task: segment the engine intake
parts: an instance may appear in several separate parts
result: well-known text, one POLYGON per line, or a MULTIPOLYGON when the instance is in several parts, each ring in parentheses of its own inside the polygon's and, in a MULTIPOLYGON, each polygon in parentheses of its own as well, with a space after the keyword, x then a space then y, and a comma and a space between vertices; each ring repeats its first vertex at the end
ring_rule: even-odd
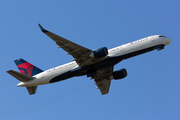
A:
POLYGON ((127 76, 127 72, 125 68, 119 70, 117 70, 113 72, 111 77, 109 78, 116 80, 124 78, 127 76))
POLYGON ((104 57, 108 55, 108 49, 105 47, 103 47, 92 51, 92 54, 89 56, 92 58, 100 58, 104 57))

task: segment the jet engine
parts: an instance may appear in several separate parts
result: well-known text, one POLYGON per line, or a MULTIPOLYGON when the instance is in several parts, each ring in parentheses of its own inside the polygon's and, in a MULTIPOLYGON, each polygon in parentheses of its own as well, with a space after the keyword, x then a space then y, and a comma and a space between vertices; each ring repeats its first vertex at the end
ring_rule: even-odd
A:
POLYGON ((104 57, 108 55, 108 49, 105 47, 103 47, 92 51, 92 53, 90 55, 91 58, 100 58, 104 57))
POLYGON ((117 70, 113 72, 111 77, 109 78, 116 80, 124 78, 127 76, 127 72, 125 68, 119 70, 117 70))

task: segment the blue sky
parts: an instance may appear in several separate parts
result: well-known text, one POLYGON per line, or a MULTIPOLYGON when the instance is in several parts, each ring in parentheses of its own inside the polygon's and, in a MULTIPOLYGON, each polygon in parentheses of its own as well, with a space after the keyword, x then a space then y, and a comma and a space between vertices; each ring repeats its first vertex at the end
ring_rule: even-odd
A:
POLYGON ((73 120, 71 119, 86 120, 93 120, 100 119, 107 120, 111 119, 116 120, 180 120, 180 84, 179 69, 180 65, 179 48, 180 33, 179 0, 153 0, 149 1, 141 0, 110 0, 53 0, 49 1, 45 0, 41 1, 33 0, 29 1, 17 0, 0 0, 0 7, 1 16, 0 23, 0 54, 1 58, 0 67, 0 89, 1 93, 0 112, 0 119, 5 120, 25 120, 40 119, 45 120, 54 119, 73 120), (40 31, 38 24, 39 23, 48 30, 90 49, 94 49, 106 46, 108 49, 139 39, 152 35, 161 34, 166 36, 172 39, 172 43, 166 47, 161 51, 155 51, 148 53, 123 61, 114 67, 117 69, 126 68, 128 72, 128 76, 122 80, 112 81, 109 94, 102 96, 100 92, 96 87, 93 80, 89 80, 86 76, 73 78, 57 83, 47 85, 39 86, 35 95, 30 96, 25 88, 20 88, 15 86, 20 82, 5 72, 10 69, 19 71, 13 61, 19 58, 23 58, 40 68, 44 70, 64 64, 71 61, 72 57, 64 54, 67 53, 58 47, 53 41, 40 31))

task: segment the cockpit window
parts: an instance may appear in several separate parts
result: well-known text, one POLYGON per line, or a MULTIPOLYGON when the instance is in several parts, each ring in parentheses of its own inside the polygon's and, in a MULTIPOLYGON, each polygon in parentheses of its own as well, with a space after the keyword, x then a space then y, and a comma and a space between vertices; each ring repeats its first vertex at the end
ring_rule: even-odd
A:
POLYGON ((162 35, 161 35, 158 37, 166 37, 162 35))

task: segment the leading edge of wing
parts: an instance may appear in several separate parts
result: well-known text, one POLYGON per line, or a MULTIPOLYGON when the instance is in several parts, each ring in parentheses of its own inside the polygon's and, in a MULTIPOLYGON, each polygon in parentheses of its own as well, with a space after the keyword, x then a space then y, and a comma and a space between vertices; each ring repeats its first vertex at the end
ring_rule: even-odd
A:
POLYGON ((64 38, 49 31, 45 29, 39 24, 38 24, 42 32, 44 33, 54 41, 59 47, 57 48, 61 48, 67 52, 66 54, 68 54, 72 55, 74 59, 72 60, 75 60, 80 67, 88 66, 89 65, 93 64, 89 58, 90 53, 91 55, 92 50, 89 49, 75 43, 64 38))

